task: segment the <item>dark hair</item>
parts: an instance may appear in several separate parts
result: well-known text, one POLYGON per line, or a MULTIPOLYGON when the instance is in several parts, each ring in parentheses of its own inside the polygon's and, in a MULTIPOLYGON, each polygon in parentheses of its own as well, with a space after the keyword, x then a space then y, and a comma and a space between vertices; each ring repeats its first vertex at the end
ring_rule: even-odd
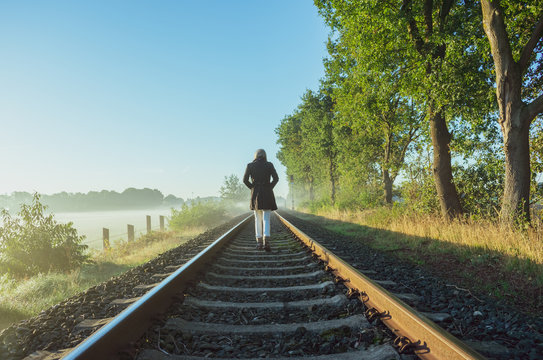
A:
POLYGON ((267 161, 267 158, 266 153, 264 149, 257 149, 254 156, 254 160, 261 159, 267 161))

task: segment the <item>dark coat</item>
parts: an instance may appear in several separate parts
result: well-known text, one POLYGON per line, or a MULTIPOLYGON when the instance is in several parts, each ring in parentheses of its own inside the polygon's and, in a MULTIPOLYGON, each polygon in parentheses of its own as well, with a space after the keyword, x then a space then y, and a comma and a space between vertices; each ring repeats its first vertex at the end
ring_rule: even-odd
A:
POLYGON ((273 190, 278 181, 278 175, 272 163, 265 160, 265 159, 259 158, 247 165, 243 180, 244 184, 251 189, 251 195, 250 210, 276 210, 277 208, 273 190), (270 176, 272 180, 270 183, 270 176))

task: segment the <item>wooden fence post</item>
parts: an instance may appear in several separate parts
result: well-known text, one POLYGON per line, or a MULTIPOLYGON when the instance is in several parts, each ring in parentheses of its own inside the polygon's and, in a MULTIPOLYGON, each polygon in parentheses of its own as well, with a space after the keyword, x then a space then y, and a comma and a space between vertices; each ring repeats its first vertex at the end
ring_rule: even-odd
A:
POLYGON ((165 230, 164 221, 164 216, 160 215, 162 216, 159 216, 160 224, 160 230, 163 231, 165 230))
POLYGON ((135 237, 134 225, 132 225, 128 224, 127 226, 128 238, 128 242, 134 241, 135 237))
POLYGON ((148 234, 151 233, 151 217, 152 216, 148 215, 146 217, 147 228, 147 232, 148 234))
POLYGON ((105 228, 103 228, 103 246, 104 250, 110 249, 109 233, 109 229, 105 228))

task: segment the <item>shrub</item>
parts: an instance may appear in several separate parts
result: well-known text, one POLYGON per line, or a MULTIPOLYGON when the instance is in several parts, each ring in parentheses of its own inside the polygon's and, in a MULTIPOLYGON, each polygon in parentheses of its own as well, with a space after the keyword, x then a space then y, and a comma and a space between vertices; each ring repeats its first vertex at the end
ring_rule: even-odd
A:
POLYGON ((172 209, 171 217, 169 223, 170 227, 175 230, 181 230, 188 227, 206 226, 204 227, 214 226, 224 221, 226 216, 226 211, 223 204, 215 202, 198 202, 190 205, 184 204, 180 210, 172 209))
POLYGON ((495 218, 496 215, 500 208, 501 198, 504 191, 504 169, 503 162, 497 160, 493 162, 471 164, 463 167, 456 167, 454 175, 463 209, 466 213, 474 217, 495 218))
POLYGON ((419 214, 440 214, 440 206, 433 177, 429 169, 420 167, 413 171, 412 169, 408 180, 404 181, 401 185, 401 201, 411 212, 419 214))
POLYGON ((31 275, 43 272, 54 271, 67 271, 77 268, 84 263, 89 262, 89 256, 86 252, 88 246, 81 244, 85 236, 78 236, 76 229, 72 227, 72 223, 60 224, 55 221, 53 214, 45 215, 46 207, 39 202, 40 198, 38 194, 34 194, 32 203, 22 205, 17 217, 13 218, 4 208, 1 213, 3 225, 0 229, 0 271, 18 276, 31 275))

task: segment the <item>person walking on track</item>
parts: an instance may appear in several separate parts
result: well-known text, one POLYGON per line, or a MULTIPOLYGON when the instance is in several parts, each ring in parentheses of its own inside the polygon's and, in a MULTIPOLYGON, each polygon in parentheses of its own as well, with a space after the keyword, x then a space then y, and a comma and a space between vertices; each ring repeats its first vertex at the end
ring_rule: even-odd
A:
POLYGON ((243 180, 244 184, 251 190, 250 210, 254 210, 255 220, 255 229, 257 245, 257 249, 262 250, 271 251, 270 242, 270 217, 271 211, 276 210, 277 208, 273 190, 278 181, 278 175, 272 163, 267 161, 266 152, 262 149, 258 149, 255 153, 254 160, 247 165, 243 180))

